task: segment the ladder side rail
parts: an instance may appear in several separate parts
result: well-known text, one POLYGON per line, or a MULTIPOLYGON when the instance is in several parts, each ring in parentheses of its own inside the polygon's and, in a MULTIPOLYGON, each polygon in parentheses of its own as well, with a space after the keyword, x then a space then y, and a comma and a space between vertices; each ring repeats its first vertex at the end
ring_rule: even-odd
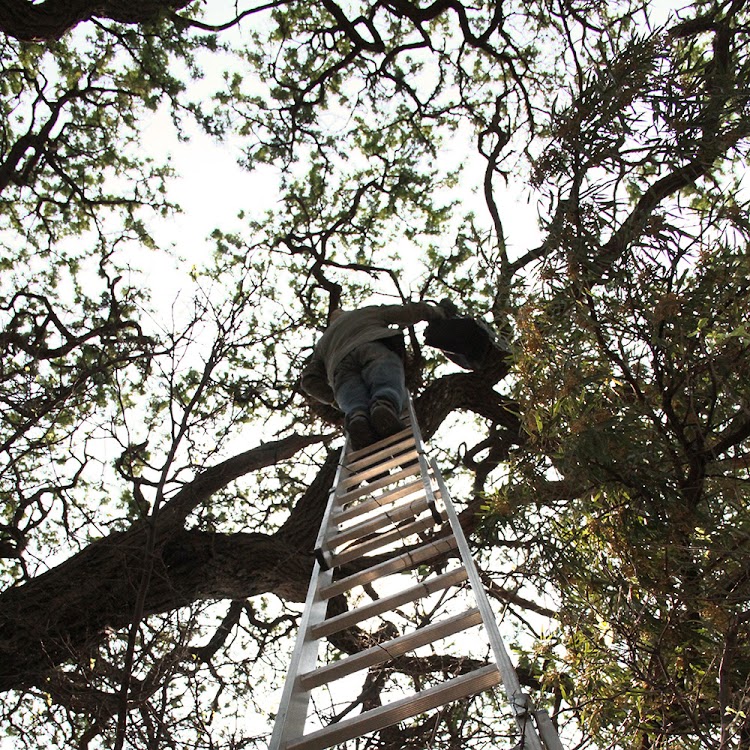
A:
POLYGON ((345 472, 347 469, 346 453, 350 442, 347 434, 344 445, 341 450, 341 455, 334 478, 331 490, 329 492, 329 499, 321 523, 315 545, 316 549, 321 548, 329 534, 329 528, 332 524, 332 517, 336 509, 335 505, 340 496, 338 491, 343 481, 346 477, 345 472))
POLYGON ((408 402, 408 406, 409 418, 414 437, 417 455, 419 463, 421 476, 426 495, 430 502, 432 508, 436 508, 436 500, 435 495, 430 477, 430 468, 426 456, 426 448, 420 432, 411 394, 409 395, 408 402))
MULTIPOLYGON (((328 607, 328 599, 320 596, 320 589, 331 584, 333 580, 333 569, 322 570, 320 563, 317 559, 314 563, 303 612, 298 629, 298 635, 283 690, 269 745, 269 750, 284 750, 289 740, 303 736, 310 696, 310 691, 301 689, 299 682, 299 675, 313 670, 317 663, 319 643, 318 639, 307 637, 313 627, 324 621, 328 607)), ((337 490, 343 472, 349 440, 347 435, 344 444, 332 487, 317 539, 315 548, 319 549, 328 531, 337 497, 337 490)))
POLYGON ((442 498, 463 564, 466 569, 477 606, 480 610, 494 657, 500 672, 506 695, 514 713, 514 717, 524 739, 524 747, 530 750, 543 750, 541 743, 530 717, 530 701, 523 691, 514 666, 504 644, 485 590, 447 487, 435 459, 431 459, 431 465, 440 489, 442 498))
POLYGON ((543 742, 547 750, 563 750, 563 746, 558 733, 546 709, 538 709, 534 712, 537 723, 537 728, 543 742))

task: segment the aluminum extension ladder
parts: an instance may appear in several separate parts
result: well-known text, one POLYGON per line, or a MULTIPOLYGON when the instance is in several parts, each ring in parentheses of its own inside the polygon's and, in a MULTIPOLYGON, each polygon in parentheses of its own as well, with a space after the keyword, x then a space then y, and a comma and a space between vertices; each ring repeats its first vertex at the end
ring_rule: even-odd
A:
POLYGON ((347 438, 316 543, 316 559, 296 643, 268 750, 323 750, 488 689, 502 682, 520 737, 517 747, 526 750, 563 750, 557 733, 546 710, 535 710, 521 686, 508 654, 446 486, 435 461, 427 458, 411 401, 407 429, 360 451, 352 451, 347 438), (386 704, 304 733, 312 690, 339 679, 386 663, 409 652, 478 625, 483 625, 494 662, 386 704), (461 586, 470 586, 475 606, 456 615, 444 617, 348 656, 318 665, 319 643, 335 633, 382 614, 402 612, 400 608, 427 596, 461 586), (364 604, 357 602, 346 612, 327 617, 329 600, 390 576, 399 584, 411 570, 411 584, 364 604), (414 569, 424 572, 431 563, 449 558, 460 558, 459 566, 424 579, 414 569))

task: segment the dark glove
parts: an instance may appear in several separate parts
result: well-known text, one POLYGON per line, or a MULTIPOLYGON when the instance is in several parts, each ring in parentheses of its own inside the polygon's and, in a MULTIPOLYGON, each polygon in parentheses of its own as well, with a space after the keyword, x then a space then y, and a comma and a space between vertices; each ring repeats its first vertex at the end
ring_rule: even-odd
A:
POLYGON ((454 318, 459 316, 459 310, 453 301, 448 298, 443 298, 438 304, 439 307, 443 309, 447 318, 454 318))

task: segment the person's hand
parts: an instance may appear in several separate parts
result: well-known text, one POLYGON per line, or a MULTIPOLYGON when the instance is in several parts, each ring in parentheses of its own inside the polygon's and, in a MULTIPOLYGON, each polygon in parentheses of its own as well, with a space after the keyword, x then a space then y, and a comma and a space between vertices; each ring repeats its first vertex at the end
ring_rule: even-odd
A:
POLYGON ((458 308, 453 301, 448 298, 443 298, 438 304, 438 308, 444 313, 443 318, 453 318, 458 317, 459 312, 458 308))

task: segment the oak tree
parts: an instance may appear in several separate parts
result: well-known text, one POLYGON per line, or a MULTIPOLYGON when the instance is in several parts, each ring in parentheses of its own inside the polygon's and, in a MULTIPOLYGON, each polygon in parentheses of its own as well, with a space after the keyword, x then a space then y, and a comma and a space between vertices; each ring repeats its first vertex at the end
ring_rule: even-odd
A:
MULTIPOLYGON (((424 347, 418 331, 409 331, 408 377, 421 427, 455 489, 464 522, 527 688, 551 713, 567 746, 750 748, 750 584, 747 499, 750 423, 748 219, 744 167, 750 131, 747 3, 699 1, 675 10, 584 0, 520 3, 400 0, 240 3, 180 1, 6 0, 0 9, 0 198, 1 204, 0 365, 0 676, 3 734, 10 746, 264 747, 313 561, 312 549, 339 455, 342 415, 308 400, 297 386, 301 366, 334 305, 451 297, 465 313, 486 319, 507 343, 478 371, 460 371, 424 347), (278 202, 271 212, 255 211, 253 195, 237 195, 237 225, 216 227, 200 258, 182 259, 180 246, 190 243, 171 192, 180 166, 142 148, 143 133, 156 112, 167 113, 179 138, 212 139, 235 151, 244 170, 277 177, 278 202), (525 202, 536 208, 537 226, 520 226, 515 214, 525 202)), ((369 738, 368 747, 485 747, 511 743, 504 701, 490 692, 369 738)), ((385 699, 387 677, 423 685, 458 666, 447 652, 437 658, 403 657, 368 677, 362 691, 338 716, 385 699)), ((356 629, 330 645, 344 653, 362 648, 363 634, 356 629)))

